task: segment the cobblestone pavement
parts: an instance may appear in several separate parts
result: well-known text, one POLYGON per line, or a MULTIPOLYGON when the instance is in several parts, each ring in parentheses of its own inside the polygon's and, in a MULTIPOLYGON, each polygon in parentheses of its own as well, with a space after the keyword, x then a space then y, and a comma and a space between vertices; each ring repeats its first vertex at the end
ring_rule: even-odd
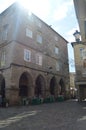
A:
POLYGON ((80 103, 73 100, 69 100, 71 101, 60 102, 48 104, 37 105, 31 106, 12 107, 6 108, 0 108, 0 130, 86 130, 86 102, 84 102, 80 103))

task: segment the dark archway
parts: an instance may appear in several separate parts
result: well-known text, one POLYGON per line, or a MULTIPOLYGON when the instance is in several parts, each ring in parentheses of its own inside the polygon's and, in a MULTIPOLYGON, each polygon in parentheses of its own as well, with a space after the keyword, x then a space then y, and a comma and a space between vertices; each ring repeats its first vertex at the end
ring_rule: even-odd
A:
POLYGON ((44 97, 45 93, 45 81, 42 75, 39 75, 36 80, 35 85, 35 96, 38 97, 44 97))
POLYGON ((26 72, 25 72, 20 76, 19 85, 19 96, 22 97, 29 97, 31 89, 32 81, 32 77, 30 76, 31 75, 26 72))
POLYGON ((55 95, 55 90, 56 82, 56 78, 54 76, 50 81, 50 93, 51 95, 55 95))
POLYGON ((61 86, 60 95, 64 94, 65 90, 65 85, 63 79, 61 78, 59 82, 60 88, 61 86))
POLYGON ((3 76, 1 74, 0 76, 0 93, 3 99, 4 97, 5 99, 5 80, 3 76))

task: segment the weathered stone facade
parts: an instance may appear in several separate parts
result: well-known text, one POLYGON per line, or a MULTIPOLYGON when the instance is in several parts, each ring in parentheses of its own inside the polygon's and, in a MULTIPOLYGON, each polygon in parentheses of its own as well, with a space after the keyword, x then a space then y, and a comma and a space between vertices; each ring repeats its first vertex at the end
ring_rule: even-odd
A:
POLYGON ((75 86, 77 87, 78 91, 78 97, 79 101, 81 101, 85 99, 86 97, 86 92, 85 94, 86 89, 85 85, 86 87, 86 68, 85 59, 83 59, 84 57, 83 56, 83 52, 85 48, 85 45, 84 45, 80 43, 81 44, 77 43, 73 43, 74 50, 75 64, 76 71, 75 82, 75 86))
POLYGON ((73 43, 74 50, 75 60, 76 74, 76 78, 75 82, 78 90, 78 97, 79 101, 81 101, 85 99, 86 99, 86 0, 74 0, 74 4, 77 18, 79 24, 81 37, 81 41, 73 43))
POLYGON ((27 97, 30 99, 35 97, 36 96, 41 96, 44 98, 48 96, 52 95, 56 97, 60 94, 65 94, 66 89, 69 85, 69 71, 68 62, 67 45, 67 41, 49 26, 40 19, 33 14, 29 15, 27 10, 24 9, 17 4, 16 3, 9 7, 8 9, 1 13, 0 20, 0 34, 1 32, 0 41, 0 73, 1 71, 0 78, 0 87, 1 85, 0 93, 1 91, 3 97, 5 97, 9 100, 10 104, 15 104, 19 102, 22 97, 27 97))

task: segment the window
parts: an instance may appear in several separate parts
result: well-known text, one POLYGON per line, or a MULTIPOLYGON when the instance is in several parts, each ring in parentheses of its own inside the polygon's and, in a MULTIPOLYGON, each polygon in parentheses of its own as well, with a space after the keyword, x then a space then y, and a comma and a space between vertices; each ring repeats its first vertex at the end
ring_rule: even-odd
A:
POLYGON ((41 44, 42 44, 42 36, 39 34, 37 34, 37 42, 41 44))
POLYGON ((55 54, 59 54, 59 48, 55 46, 55 54))
POLYGON ((86 68, 86 59, 84 59, 83 62, 83 68, 86 68))
POLYGON ((85 33, 85 39, 86 37, 86 19, 84 22, 85 27, 84 25, 85 33))
POLYGON ((43 66, 42 65, 42 55, 38 54, 36 56, 36 64, 43 66))
POLYGON ((3 40, 7 40, 8 30, 8 24, 7 24, 3 26, 3 33, 2 38, 3 40))
POLYGON ((24 49, 24 59, 25 61, 29 61, 30 63, 31 59, 31 51, 26 49, 24 49))
POLYGON ((41 29, 42 25, 40 21, 38 23, 38 27, 40 27, 41 29))
POLYGON ((42 22, 38 19, 36 19, 36 24, 40 29, 42 26, 42 22))
POLYGON ((60 70, 60 66, 59 62, 56 62, 56 71, 59 71, 60 70))
POLYGON ((6 54, 4 50, 1 55, 1 67, 4 67, 6 63, 6 54))
POLYGON ((58 41, 58 37, 56 35, 55 37, 55 41, 58 41))
POLYGON ((33 36, 33 34, 31 30, 27 28, 26 29, 26 36, 32 38, 33 36))
POLYGON ((81 60, 83 57, 83 52, 84 48, 80 48, 80 54, 81 60))
POLYGON ((28 11, 28 16, 29 18, 32 14, 32 12, 30 11, 28 11))
POLYGON ((84 49, 83 52, 83 61, 85 59, 86 61, 86 49, 84 49))
POLYGON ((28 16, 27 17, 30 22, 33 22, 34 21, 33 16, 31 11, 28 11, 28 16))
POLYGON ((0 40, 2 37, 2 33, 0 29, 0 40))
POLYGON ((37 23, 37 25, 40 29, 42 27, 42 23, 38 20, 37 23))

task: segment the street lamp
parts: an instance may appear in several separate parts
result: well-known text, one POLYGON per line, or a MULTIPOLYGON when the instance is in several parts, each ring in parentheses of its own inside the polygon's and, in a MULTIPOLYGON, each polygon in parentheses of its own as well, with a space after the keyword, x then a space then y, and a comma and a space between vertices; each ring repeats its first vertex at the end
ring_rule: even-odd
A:
POLYGON ((76 44, 81 44, 86 45, 86 42, 84 42, 80 40, 81 38, 81 33, 77 30, 73 33, 73 37, 74 36, 76 41, 71 43, 72 47, 73 46, 76 44))
POLYGON ((75 38, 76 42, 80 42, 80 38, 81 36, 80 31, 79 33, 77 29, 73 35, 75 36, 75 38))

